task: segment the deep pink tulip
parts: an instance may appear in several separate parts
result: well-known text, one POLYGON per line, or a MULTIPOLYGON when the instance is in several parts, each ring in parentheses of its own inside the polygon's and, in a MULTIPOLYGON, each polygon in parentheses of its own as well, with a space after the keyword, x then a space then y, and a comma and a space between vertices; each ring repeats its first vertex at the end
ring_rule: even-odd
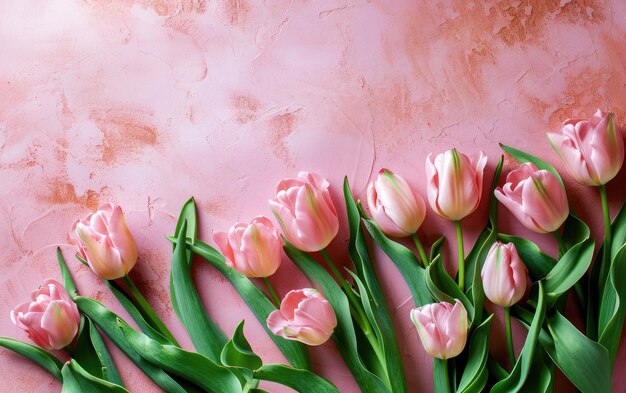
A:
POLYGON ((121 207, 107 203, 103 205, 94 213, 88 215, 84 220, 75 222, 70 234, 76 243, 81 257, 86 260, 93 271, 103 279, 111 280, 123 277, 134 267, 138 256, 136 243, 126 224, 121 207))
POLYGON ((423 198, 400 176, 395 174, 387 169, 381 169, 376 180, 370 183, 367 190, 367 200, 369 208, 373 218, 385 233, 391 236, 402 237, 411 235, 417 232, 424 220, 426 212, 426 207, 423 198))
POLYGON ((454 221, 460 220, 473 212, 479 205, 481 198, 483 183, 483 171, 488 159, 481 150, 477 157, 471 158, 453 149, 437 155, 433 160, 433 153, 429 154, 426 161, 427 187, 428 200, 431 207, 441 217, 454 221))
POLYGON ((550 172, 546 170, 539 170, 533 163, 524 163, 517 169, 508 174, 504 186, 495 190, 495 197, 511 211, 524 226, 533 231, 540 233, 553 232, 561 226, 569 214, 569 208, 566 193, 556 177, 550 172))
POLYGON ((526 290, 527 274, 527 270, 518 253, 514 244, 510 243, 504 244, 500 242, 495 242, 492 246, 488 253, 481 272, 482 281, 485 295, 492 303, 505 307, 509 307, 517 303, 523 296, 526 290))
POLYGON ((572 177, 581 184, 589 186, 598 186, 607 183, 619 172, 624 160, 624 147, 622 133, 618 126, 613 113, 604 113, 599 109, 591 119, 582 119, 566 120, 559 133, 546 133, 552 146, 561 158, 572 177))
POLYGON ((71 299, 63 285, 53 279, 47 279, 38 290, 32 292, 30 302, 23 303, 14 308, 10 314, 11 319, 14 324, 25 331, 32 341, 46 349, 61 349, 71 343, 76 335, 80 324, 80 316, 76 305, 71 299))
POLYGON ((237 223, 227 232, 214 232, 212 237, 226 258, 226 263, 247 277, 268 277, 275 273, 281 262, 281 252, 283 243, 279 236, 278 232, 270 220, 262 215, 253 219, 249 224, 237 223))
POLYGON ((284 179, 278 183, 275 199, 269 201, 270 206, 289 242, 299 249, 308 252, 314 252, 325 248, 336 235, 339 227, 337 213, 332 201, 328 190, 329 184, 325 178, 316 173, 300 172, 297 179, 284 179))
POLYGON ((330 304, 318 290, 306 288, 308 289, 292 290, 286 295, 281 304, 280 309, 272 312, 267 319, 267 326, 273 333, 290 340, 296 340, 308 345, 314 346, 323 344, 330 338, 337 324, 335 312, 330 304))
POLYGON ((448 359, 459 355, 463 350, 466 343, 468 332, 468 320, 467 311, 459 300, 455 300, 455 305, 445 302, 430 304, 412 310, 410 314, 412 320, 416 328, 424 348, 427 353, 434 357, 441 359, 448 359))

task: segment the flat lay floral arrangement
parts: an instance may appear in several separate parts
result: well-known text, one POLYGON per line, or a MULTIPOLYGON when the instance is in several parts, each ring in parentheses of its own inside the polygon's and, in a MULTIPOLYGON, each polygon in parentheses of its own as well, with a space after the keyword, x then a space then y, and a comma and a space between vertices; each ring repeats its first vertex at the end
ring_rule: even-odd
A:
POLYGON ((347 218, 340 218, 329 193, 330 184, 321 174, 300 172, 297 178, 281 180, 269 205, 278 226, 269 217, 259 216, 248 223, 236 223, 227 232, 214 231, 210 240, 197 238, 197 213, 194 198, 184 203, 172 236, 166 237, 172 244, 169 291, 172 307, 192 341, 195 352, 183 349, 128 275, 138 259, 137 246, 119 205, 105 204, 70 229, 77 248, 76 257, 100 277, 140 329, 136 329, 97 301, 80 295, 59 250, 60 280, 48 279, 31 295, 31 300, 15 307, 9 317, 35 344, 0 337, 0 345, 36 362, 63 383, 62 392, 125 392, 124 383, 102 339, 104 334, 160 388, 168 392, 261 392, 259 381, 272 381, 302 392, 339 392, 335 385, 312 371, 307 348, 333 340, 362 392, 408 392, 401 353, 367 238, 371 237, 395 265, 410 290, 415 307, 406 315, 414 324, 425 351, 434 358, 433 384, 436 392, 553 392, 557 367, 583 393, 609 392, 626 309, 626 218, 624 206, 611 220, 605 186, 619 171, 624 161, 623 135, 614 114, 599 111, 590 119, 566 120, 560 131, 546 136, 574 180, 599 190, 598 200, 605 224, 604 239, 591 239, 588 226, 574 214, 560 176, 552 166, 531 154, 503 145, 502 150, 520 163, 518 168, 503 175, 501 157, 492 180, 482 178, 487 158, 481 151, 469 156, 456 149, 428 156, 425 164, 427 202, 403 178, 384 168, 369 186, 365 203, 354 199, 347 178, 342 185, 347 218), (264 364, 245 337, 243 319, 234 332, 224 332, 205 310, 191 275, 191 264, 206 260, 232 284, 290 364, 264 364), (427 215, 428 208, 455 226, 458 255, 446 265, 458 267, 454 276, 443 267, 443 236, 432 244, 423 244, 418 232, 427 215), (531 241, 498 231, 497 203, 504 204, 527 229, 550 236, 558 243, 558 255, 548 255, 531 241), (283 251, 310 281, 310 288, 294 288, 281 300, 268 279, 280 267, 283 251), (489 339, 494 322, 484 305, 486 301, 503 308, 508 361, 500 364, 490 353, 489 339), (471 249, 464 249, 462 220, 475 211, 481 202, 489 204, 489 221, 471 249), (350 237, 345 256, 349 266, 341 271, 325 250, 338 231, 340 220, 349 224, 350 237), (513 318, 528 330, 521 353, 514 352, 511 324, 513 318), (582 331, 564 315, 568 298, 584 318, 582 331), (64 363, 57 358, 55 350, 66 351, 71 359, 64 363), (491 187, 489 201, 481 201, 482 187, 491 187), (414 248, 397 241, 410 236, 414 248), (315 253, 321 253, 324 264, 317 263, 315 253))

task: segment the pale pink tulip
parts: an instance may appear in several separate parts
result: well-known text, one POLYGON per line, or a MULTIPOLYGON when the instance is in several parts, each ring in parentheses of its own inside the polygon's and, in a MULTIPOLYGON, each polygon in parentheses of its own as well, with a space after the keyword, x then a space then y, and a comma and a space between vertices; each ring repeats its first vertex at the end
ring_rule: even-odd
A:
POLYGON ((612 179, 619 172, 624 160, 624 145, 621 131, 613 113, 605 113, 598 109, 594 116, 590 120, 582 119, 566 120, 561 129, 560 133, 547 133, 550 143, 561 158, 572 177, 578 182, 584 185, 593 186, 603 185, 612 179))
POLYGON ((427 187, 427 195, 430 206, 438 215, 449 220, 457 221, 471 214, 479 205, 481 198, 483 183, 483 172, 488 159, 481 150, 477 157, 469 157, 453 149, 437 155, 433 160, 433 153, 429 154, 426 161, 427 187))
POLYGON ((305 344, 313 346, 320 345, 326 342, 331 336, 337 324, 335 312, 330 304, 319 291, 307 288, 306 289, 294 290, 290 291, 285 297, 282 302, 279 310, 274 311, 267 317, 267 326, 273 333, 287 339, 299 341, 305 344))
POLYGON ((495 190, 495 197, 511 211, 524 226, 533 231, 540 233, 553 232, 561 226, 569 214, 569 208, 566 193, 556 177, 550 172, 546 170, 539 170, 533 163, 524 163, 517 169, 508 174, 504 186, 495 190))
POLYGON ((385 233, 391 236, 402 237, 411 235, 417 232, 424 220, 426 212, 425 202, 421 196, 400 176, 393 173, 387 169, 381 169, 376 180, 369 184, 367 191, 367 200, 369 208, 373 218, 385 233))
POLYGON ((80 316, 76 305, 71 299, 63 285, 53 279, 47 279, 38 290, 32 292, 30 302, 23 303, 14 308, 10 314, 11 319, 14 324, 25 331, 32 341, 46 349, 61 349, 71 343, 76 335, 80 324, 80 316))
POLYGON ((84 220, 75 222, 70 234, 78 246, 79 254, 86 261, 94 272, 103 279, 110 280, 123 277, 132 269, 136 262, 138 254, 135 240, 126 225, 121 207, 107 203, 103 205, 94 213, 88 215, 84 220))
POLYGON ((276 229, 270 220, 262 215, 253 219, 249 224, 237 223, 227 232, 214 232, 212 237, 226 258, 226 263, 247 277, 268 277, 275 273, 281 262, 281 252, 283 243, 276 229))
POLYGON ((332 201, 328 190, 329 184, 325 178, 316 173, 300 172, 297 179, 283 179, 278 184, 275 199, 269 201, 270 206, 289 242, 299 249, 308 252, 314 252, 325 248, 336 235, 339 227, 337 213, 332 201))
POLYGON ((514 244, 510 243, 504 244, 500 242, 495 242, 490 249, 487 256, 481 272, 482 281, 485 295, 492 303, 505 307, 509 307, 517 303, 523 296, 526 290, 527 274, 527 270, 518 253, 514 244))
POLYGON ((466 343, 468 332, 468 320, 467 311, 459 300, 455 300, 455 305, 445 302, 430 304, 413 309, 410 314, 411 318, 416 328, 424 348, 427 353, 434 357, 441 359, 448 359, 459 355, 463 350, 466 343))

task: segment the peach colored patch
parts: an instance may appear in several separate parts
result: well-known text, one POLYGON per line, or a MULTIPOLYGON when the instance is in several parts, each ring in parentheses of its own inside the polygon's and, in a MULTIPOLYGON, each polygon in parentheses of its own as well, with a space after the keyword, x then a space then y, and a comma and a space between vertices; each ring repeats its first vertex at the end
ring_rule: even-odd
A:
POLYGON ((102 145, 102 160, 107 163, 111 164, 117 160, 129 158, 134 154, 139 153, 144 147, 157 145, 158 139, 158 132, 151 120, 151 116, 145 112, 132 112, 127 110, 117 109, 103 111, 94 111, 90 114, 90 118, 102 132, 104 137, 102 145))

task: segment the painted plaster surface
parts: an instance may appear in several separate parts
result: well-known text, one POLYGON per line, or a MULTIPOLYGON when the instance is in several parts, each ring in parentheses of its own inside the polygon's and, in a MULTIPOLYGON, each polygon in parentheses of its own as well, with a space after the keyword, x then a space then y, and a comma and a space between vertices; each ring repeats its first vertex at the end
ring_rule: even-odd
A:
MULTIPOLYGON (((57 245, 64 251, 82 294, 97 299, 126 316, 102 283, 74 259, 67 232, 74 221, 108 200, 122 205, 140 249, 140 260, 131 275, 186 349, 192 347, 171 309, 167 289, 171 246, 163 236, 172 233, 178 211, 188 196, 197 198, 201 219, 201 237, 209 243, 212 229, 224 230, 237 221, 270 214, 267 203, 279 178, 294 176, 300 170, 316 170, 329 178, 336 203, 341 206, 341 180, 346 174, 357 197, 363 198, 366 184, 382 165, 404 176, 425 195, 424 161, 429 152, 441 152, 454 146, 469 153, 481 148, 490 156, 485 179, 490 179, 500 152, 498 142, 529 150, 563 170, 543 135, 569 117, 591 116, 597 107, 614 110, 622 122, 626 117, 626 2, 618 0, 500 0, 481 1, 213 0, 2 0, 0 18, 0 323, 0 336, 27 339, 9 320, 9 310, 22 301, 47 277, 60 278, 54 254, 57 245)), ((408 316, 411 305, 409 291, 396 270, 383 255, 376 255, 377 267, 394 317, 411 391, 432 392, 431 358, 423 352, 408 316)), ((230 334, 242 317, 254 349, 267 362, 285 361, 237 294, 217 272, 199 262, 193 272, 209 313, 230 334)), ((59 391, 60 385, 37 367, 6 350, 0 350, 0 376, 0 391, 39 392, 59 391)), ((335 383, 344 393, 358 390, 332 342, 311 350, 315 370, 335 383)), ((603 233, 596 190, 580 188, 564 173, 573 205, 598 238, 603 233)), ((127 386, 135 393, 159 390, 114 347, 110 346, 127 386)), ((286 259, 273 281, 282 296, 291 288, 308 286, 306 278, 286 259)), ((530 234, 501 208, 502 230, 536 240, 551 254, 556 250, 552 237, 530 234)), ((452 225, 429 212, 422 233, 429 244, 442 233, 452 236, 452 225)), ((470 247, 487 218, 485 202, 466 222, 466 247, 470 247)), ((613 214, 626 195, 624 170, 609 186, 613 214)), ((345 260, 347 230, 344 224, 330 251, 337 260, 345 260)), ((494 353, 503 360, 503 330, 500 318, 493 331, 494 353)), ((615 373, 616 390, 626 387, 624 373, 615 373)), ((622 347, 617 366, 626 364, 626 351, 622 347)), ((514 161, 505 161, 505 172, 515 167, 514 161)), ((453 272, 456 264, 448 257, 447 266, 453 272)), ((265 384, 273 392, 289 390, 265 384)), ((454 246, 447 246, 446 254, 455 255, 454 246)))

